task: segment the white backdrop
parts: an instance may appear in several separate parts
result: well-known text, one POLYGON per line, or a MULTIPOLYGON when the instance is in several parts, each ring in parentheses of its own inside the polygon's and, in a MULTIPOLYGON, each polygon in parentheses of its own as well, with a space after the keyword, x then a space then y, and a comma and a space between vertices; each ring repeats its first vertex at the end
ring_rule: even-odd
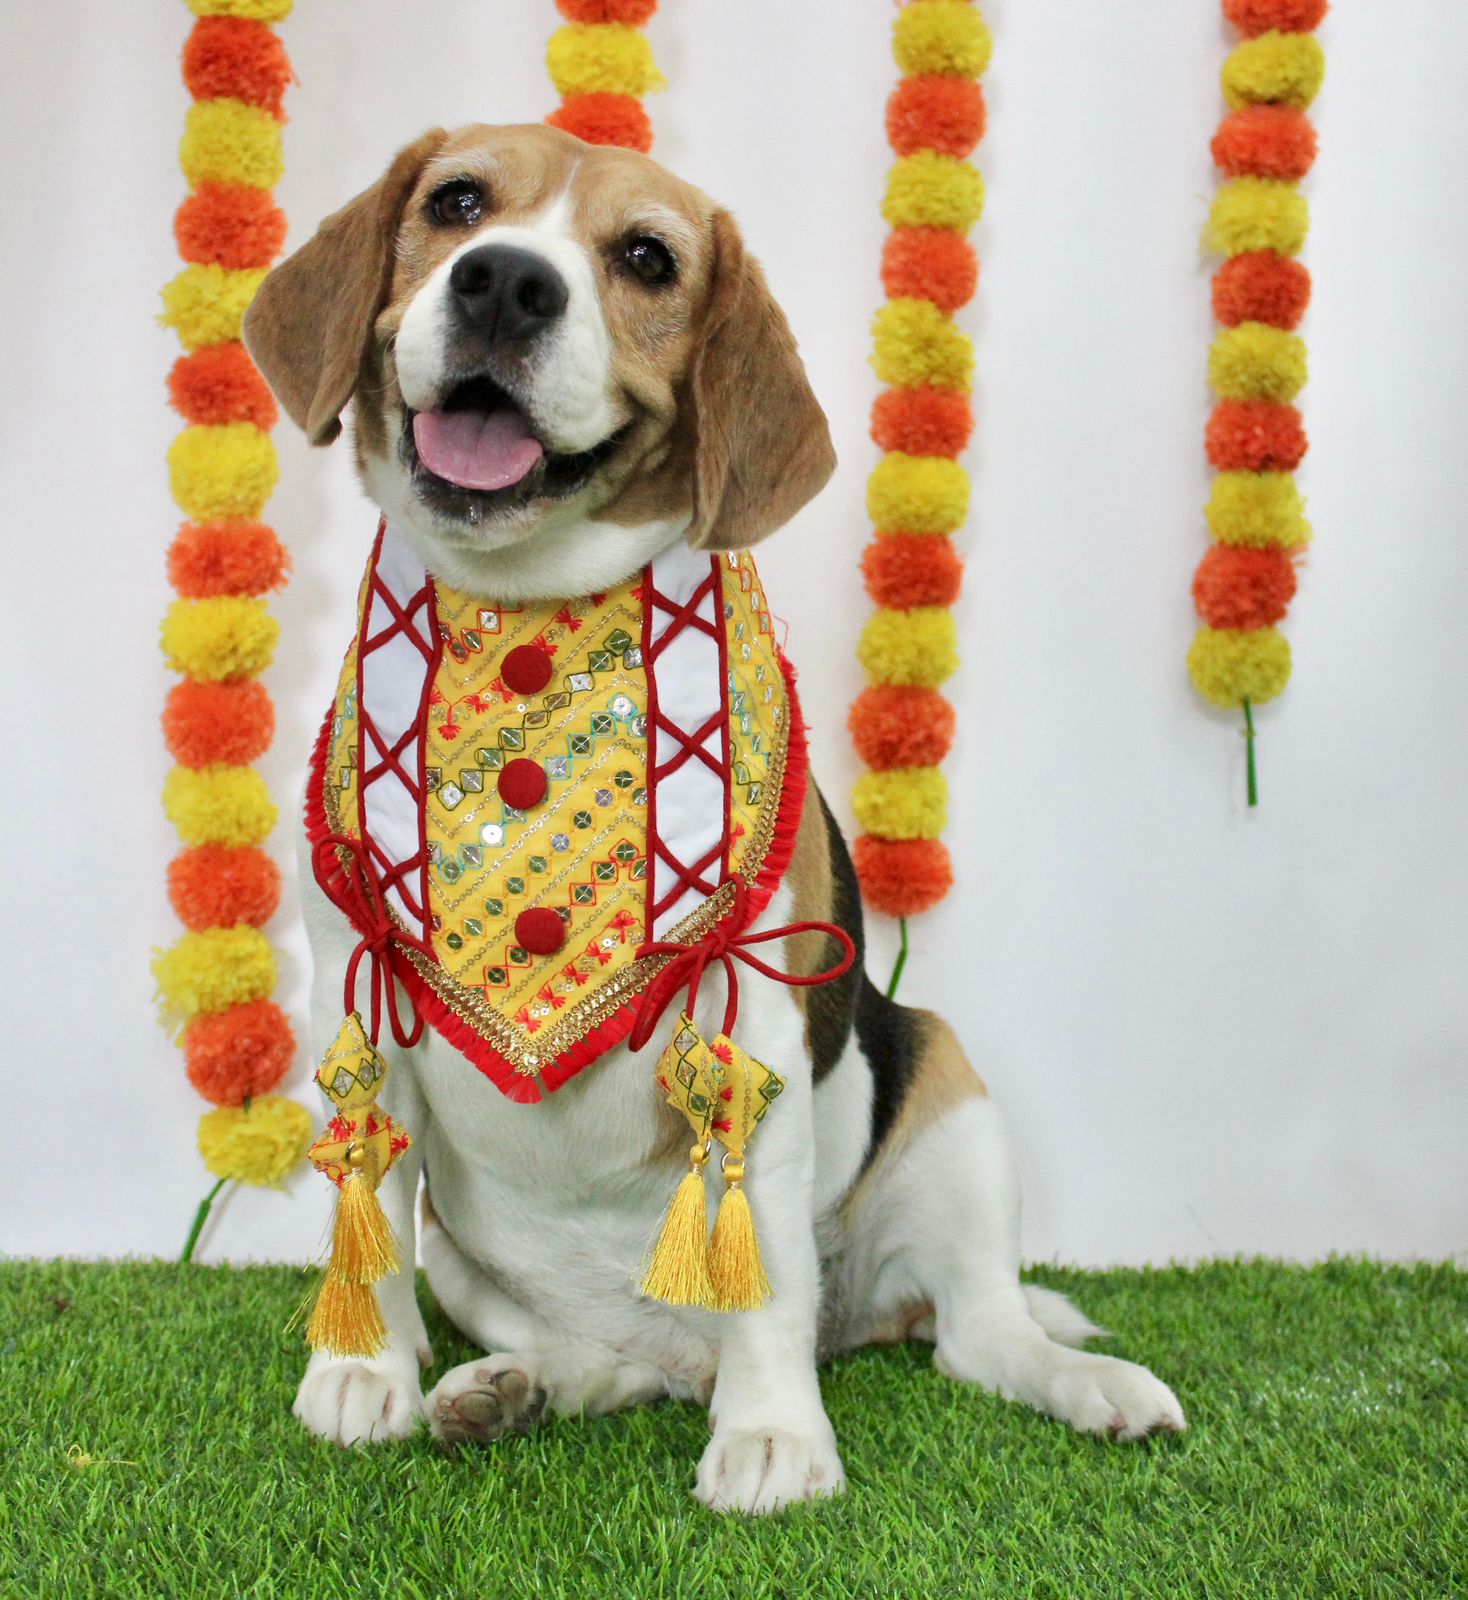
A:
MULTIPOLYGON (((1246 814, 1238 726, 1197 702, 1184 676, 1190 572, 1202 551, 1209 265, 1198 256, 1225 34, 1215 0, 987 0, 995 37, 979 302, 964 315, 980 349, 978 404, 951 828, 961 890, 916 927, 904 998, 945 1007, 1009 1113, 1026 1176, 1026 1253, 1094 1263, 1242 1252, 1443 1255, 1468 1248, 1468 1012, 1465 441, 1468 11, 1456 0, 1357 0, 1330 19, 1312 203, 1308 495, 1317 538, 1288 627, 1298 668, 1285 697, 1261 715, 1262 808, 1246 814)), ((174 65, 190 19, 181 5, 15 0, 0 9, 4 349, 3 506, 9 601, 3 648, 5 1152, 0 1162, 0 1248, 13 1254, 175 1253, 206 1179, 191 1142, 201 1106, 154 1018, 147 954, 176 933, 162 888, 173 840, 157 801, 167 762, 155 724, 168 681, 155 646, 174 513, 162 463, 176 423, 162 392, 175 341, 153 323, 158 288, 178 267, 170 233, 185 96, 174 65)), ((671 89, 653 102, 660 158, 734 208, 795 326, 843 458, 836 483, 762 554, 772 605, 788 622, 824 785, 844 818, 854 765, 844 728, 862 600, 869 318, 878 301, 883 101, 892 80, 885 0, 667 0, 651 34, 671 89)), ((281 196, 296 243, 429 123, 538 120, 554 102, 540 59, 556 17, 549 0, 301 0, 283 32, 297 71, 281 196)), ((285 640, 269 679, 281 725, 265 770, 291 825, 305 753, 330 689, 372 520, 342 451, 310 452, 282 425, 283 484, 268 512, 295 552, 296 578, 276 604, 285 640)), ((326 1187, 307 1174, 283 1194, 238 1194, 209 1238, 205 1257, 303 1257, 320 1238, 326 1187)), ((306 957, 290 898, 271 932, 283 953, 282 999, 301 1014, 306 957)), ((292 1089, 317 1109, 303 1050, 292 1089)), ((890 929, 875 936, 877 973, 888 970, 890 929)))

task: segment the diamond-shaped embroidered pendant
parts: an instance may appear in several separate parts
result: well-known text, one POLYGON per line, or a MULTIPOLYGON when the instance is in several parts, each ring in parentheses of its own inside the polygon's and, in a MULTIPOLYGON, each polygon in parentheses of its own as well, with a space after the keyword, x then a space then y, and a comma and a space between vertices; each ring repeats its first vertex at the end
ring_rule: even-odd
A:
POLYGON ((309 1159, 338 1186, 353 1172, 360 1172, 372 1190, 412 1141, 375 1102, 389 1072, 386 1062, 366 1035, 359 1014, 354 1011, 346 1017, 316 1072, 315 1080, 337 1111, 308 1152, 309 1159))
POLYGON ((385 1274, 399 1269, 396 1240, 376 1193, 381 1180, 411 1142, 376 1102, 387 1076, 387 1066, 364 1030, 358 1013, 348 1014, 314 1077, 336 1110, 323 1133, 308 1149, 309 1160, 337 1186, 338 1194, 332 1233, 332 1252, 306 1331, 311 1347, 342 1357, 374 1356, 384 1348, 388 1333, 372 1286, 385 1274))
POLYGON ((716 1092, 718 1102, 712 1124, 713 1135, 735 1160, 742 1160, 745 1147, 772 1102, 784 1089, 786 1082, 762 1062, 750 1055, 725 1034, 720 1033, 708 1048, 714 1060, 718 1084, 716 1092))
POLYGON ((656 1070, 656 1081, 665 1094, 668 1104, 683 1114, 699 1144, 708 1146, 719 1083, 716 1063, 709 1048, 686 1012, 681 1014, 675 1034, 660 1056, 656 1070))
POLYGON ((688 1171, 670 1205, 642 1285, 643 1292, 674 1304, 698 1305, 728 1312, 754 1309, 770 1296, 770 1285, 761 1260, 749 1204, 743 1190, 745 1148, 755 1128, 784 1087, 784 1080, 722 1033, 709 1045, 686 1011, 657 1065, 657 1081, 669 1104, 686 1118, 695 1136, 688 1171), (712 1239, 708 1237, 703 1169, 714 1141, 725 1149, 721 1170, 727 1187, 720 1201, 712 1239))

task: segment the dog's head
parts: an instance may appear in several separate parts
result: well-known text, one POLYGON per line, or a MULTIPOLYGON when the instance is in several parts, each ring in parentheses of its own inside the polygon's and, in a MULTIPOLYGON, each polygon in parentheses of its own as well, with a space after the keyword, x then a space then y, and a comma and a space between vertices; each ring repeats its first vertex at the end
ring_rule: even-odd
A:
POLYGON ((492 581, 496 556, 518 556, 553 538, 561 559, 576 560, 575 537, 639 530, 666 543, 683 534, 698 548, 741 548, 773 532, 821 488, 835 465, 830 439, 785 321, 727 212, 641 154, 590 145, 544 126, 477 127, 428 133, 398 154, 380 181, 325 221, 312 239, 267 276, 244 322, 247 347, 287 411, 317 445, 335 439, 346 402, 354 398, 358 456, 373 496, 423 549, 431 569, 455 582, 492 581))

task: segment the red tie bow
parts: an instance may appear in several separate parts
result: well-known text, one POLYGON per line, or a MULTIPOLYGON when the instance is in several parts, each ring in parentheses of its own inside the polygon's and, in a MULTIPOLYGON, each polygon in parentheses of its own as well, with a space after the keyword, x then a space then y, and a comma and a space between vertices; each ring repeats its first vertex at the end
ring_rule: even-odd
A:
POLYGON ((748 916, 746 885, 736 877, 734 895, 729 912, 700 942, 691 945, 668 941, 647 941, 636 951, 637 956, 671 955, 672 959, 654 976, 644 993, 629 1039, 630 1049, 639 1050, 647 1043, 665 1010, 681 990, 687 990, 686 1012, 692 1016, 701 979, 708 964, 717 961, 724 966, 728 994, 721 1033, 731 1036, 738 1010, 738 982, 735 964, 737 960, 766 977, 792 987, 806 987, 833 981, 848 973, 856 957, 855 943, 843 929, 825 921, 805 920, 755 933, 744 932, 748 916), (820 932, 838 941, 844 950, 840 961, 828 968, 802 977, 784 972, 751 953, 751 947, 806 932, 820 932))

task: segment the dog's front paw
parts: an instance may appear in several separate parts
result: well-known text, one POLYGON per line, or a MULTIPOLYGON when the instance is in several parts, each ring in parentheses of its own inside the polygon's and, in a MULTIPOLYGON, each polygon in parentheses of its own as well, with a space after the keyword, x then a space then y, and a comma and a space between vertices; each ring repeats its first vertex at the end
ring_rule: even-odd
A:
POLYGON ((308 1431, 344 1447, 359 1443, 376 1443, 404 1438, 414 1430, 424 1412, 414 1357, 390 1356, 361 1359, 340 1359, 319 1351, 312 1356, 298 1390, 292 1410, 308 1431))
POLYGON ((772 1513, 791 1503, 843 1493, 845 1486, 844 1470, 829 1426, 821 1433, 794 1433, 775 1428, 751 1429, 717 1428, 698 1466, 695 1493, 712 1511, 738 1511, 754 1515, 772 1513))
POLYGON ((1126 1360, 1086 1353, 1070 1360, 1054 1385, 1054 1414, 1080 1431, 1105 1435, 1115 1440, 1132 1441, 1160 1433, 1181 1433, 1187 1428, 1183 1410, 1170 1388, 1146 1368, 1126 1360))

